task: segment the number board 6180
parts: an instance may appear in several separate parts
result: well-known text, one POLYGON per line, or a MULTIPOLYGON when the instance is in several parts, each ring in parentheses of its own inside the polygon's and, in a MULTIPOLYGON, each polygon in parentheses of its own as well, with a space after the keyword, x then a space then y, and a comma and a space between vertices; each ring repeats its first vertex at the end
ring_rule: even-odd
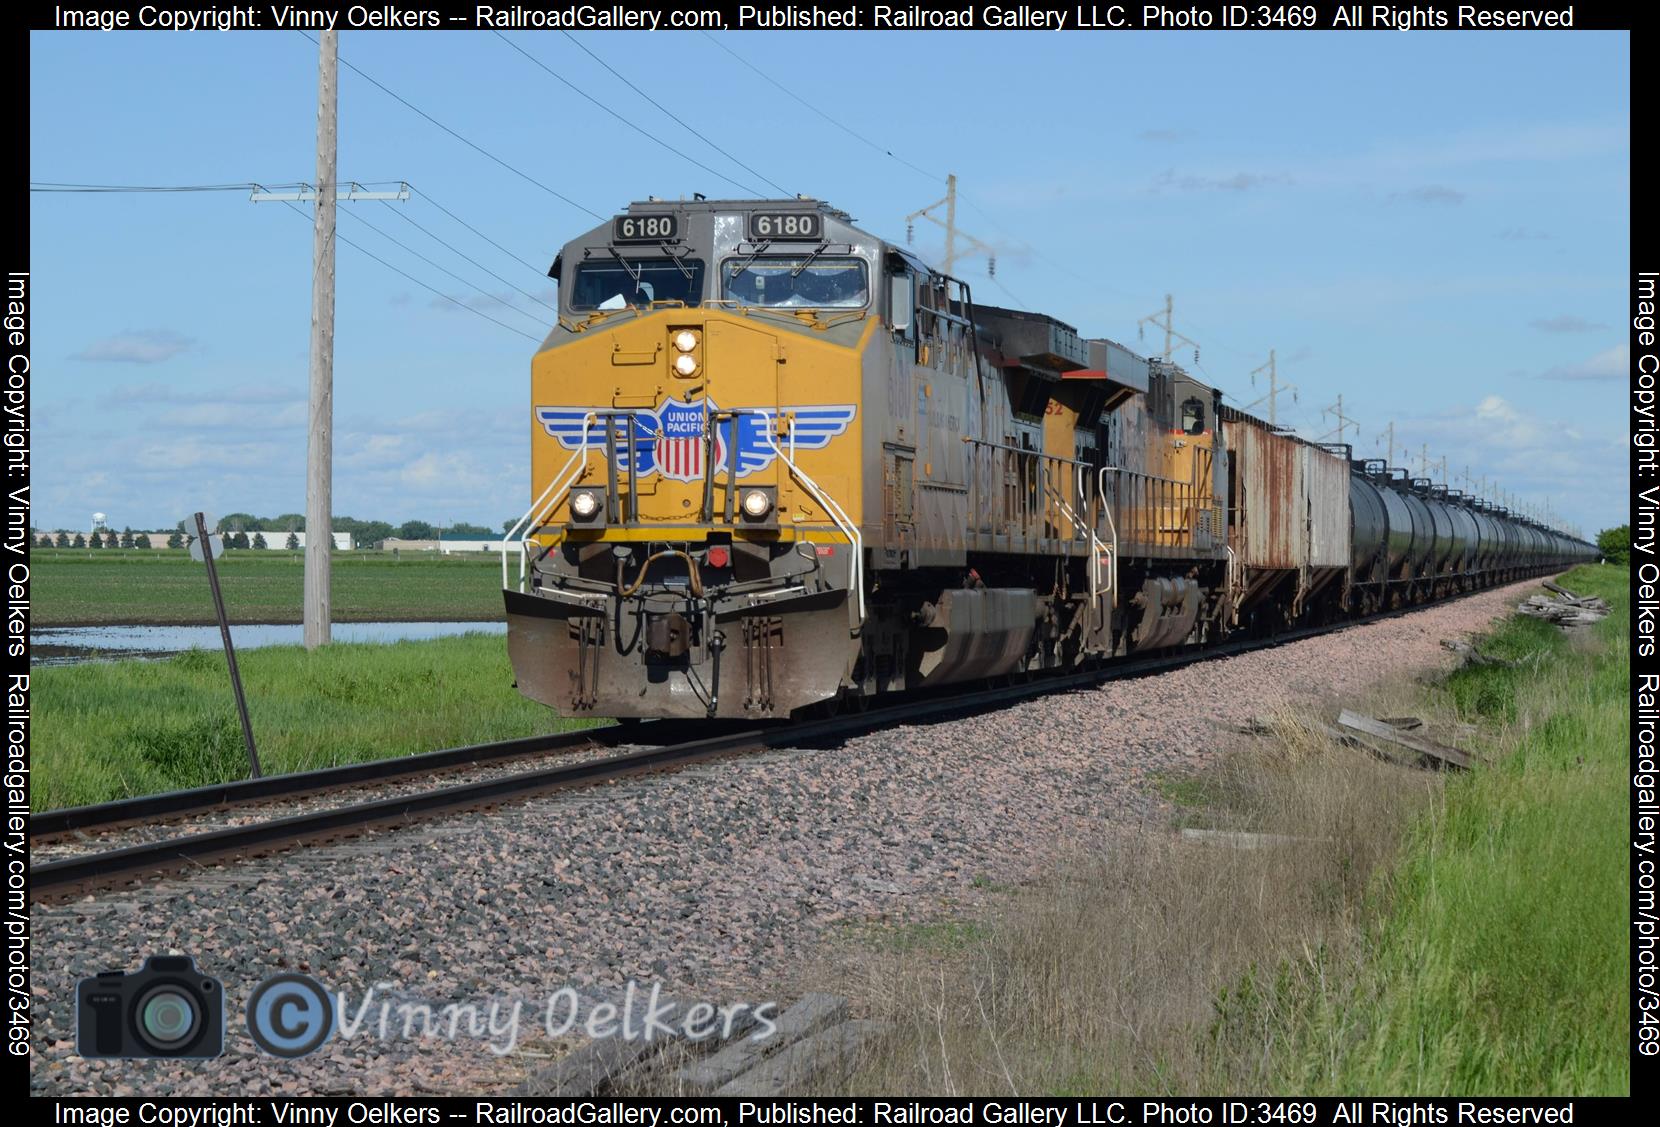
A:
POLYGON ((621 216, 614 219, 613 242, 652 241, 671 240, 677 237, 677 218, 671 214, 655 215, 637 215, 621 216))
POLYGON ((821 215, 815 213, 750 213, 748 237, 753 240, 818 240, 822 233, 821 215))

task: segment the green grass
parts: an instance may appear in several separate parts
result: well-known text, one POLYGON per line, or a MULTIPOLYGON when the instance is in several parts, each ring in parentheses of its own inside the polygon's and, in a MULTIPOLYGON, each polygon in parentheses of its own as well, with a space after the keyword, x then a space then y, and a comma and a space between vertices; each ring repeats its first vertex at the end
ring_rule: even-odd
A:
MULTIPOLYGON (((260 759, 268 775, 544 733, 586 723, 563 720, 515 691, 502 637, 464 635, 436 640, 378 645, 333 645, 308 654, 301 647, 269 647, 238 655, 260 759)), ((129 661, 42 668, 32 672, 32 807, 38 810, 95 802, 246 777, 246 756, 222 653, 195 649, 163 662, 129 661)))
POLYGON ((1491 741, 1504 754, 1499 766, 1449 779, 1442 800, 1415 826, 1395 875, 1392 908, 1379 924, 1355 1000, 1321 996, 1305 1035, 1300 1071, 1288 1077, 1288 1088, 1331 1093, 1382 1092, 1405 1094, 1622 1094, 1630 1090, 1626 854, 1627 793, 1624 776, 1629 738, 1629 570, 1607 566, 1578 568, 1560 581, 1576 593, 1601 595, 1615 608, 1589 638, 1573 637, 1529 619, 1511 619, 1483 645, 1483 652, 1508 658, 1545 650, 1550 656, 1534 668, 1465 668, 1445 686, 1468 720, 1487 726, 1508 723, 1491 741))
POLYGON ((832 987, 856 996, 891 1028, 848 1084, 849 1093, 1045 1092, 1064 1095, 1133 1090, 1155 1094, 1589 1095, 1630 1091, 1625 760, 1629 734, 1628 570, 1583 567, 1561 578, 1569 589, 1606 598, 1615 612, 1592 630, 1568 634, 1519 615, 1498 623, 1479 651, 1518 664, 1469 666, 1433 685, 1403 676, 1345 704, 1379 715, 1421 715, 1428 735, 1472 748, 1490 765, 1448 774, 1399 765, 1329 739, 1329 711, 1275 714, 1270 734, 1194 775, 1155 778, 1180 823, 1274 835, 1250 850, 1164 832, 1081 841, 1046 874, 971 917, 949 910, 942 921, 848 934, 856 949, 837 953, 832 987))
MULTIPOLYGON (((33 627, 106 624, 204 624, 216 621, 205 568, 182 550, 154 551, 36 549, 31 557, 33 627)), ((404 553, 399 559, 379 552, 337 552, 332 559, 332 616, 335 621, 489 621, 503 618, 499 556, 461 556, 404 553)), ((296 623, 302 621, 303 553, 277 550, 231 551, 217 561, 228 617, 236 623, 296 623)))

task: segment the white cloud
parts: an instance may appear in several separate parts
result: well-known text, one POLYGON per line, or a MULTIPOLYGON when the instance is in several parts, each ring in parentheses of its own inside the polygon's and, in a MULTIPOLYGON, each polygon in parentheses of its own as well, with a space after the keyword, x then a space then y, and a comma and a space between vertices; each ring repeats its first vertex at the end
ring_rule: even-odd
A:
POLYGON ((1549 318, 1535 318, 1529 322, 1530 326, 1545 332, 1571 334, 1606 330, 1608 325, 1592 322, 1582 317, 1572 314, 1560 314, 1549 318))
POLYGON ((1454 486, 1465 488, 1461 477, 1466 466, 1476 478, 1485 477, 1490 484, 1489 496, 1500 487, 1524 503, 1538 505, 1549 499, 1564 521, 1582 525, 1591 531, 1617 523, 1630 506, 1626 469, 1629 457, 1625 431, 1588 420, 1603 418, 1590 413, 1566 426, 1558 414, 1536 413, 1494 393, 1473 404, 1461 405, 1439 413, 1399 420, 1414 473, 1418 472, 1417 450, 1425 442, 1432 460, 1447 457, 1454 486))
POLYGON ((154 330, 132 330, 92 343, 80 352, 72 355, 71 359, 98 362, 114 362, 144 364, 156 364, 168 360, 189 348, 195 342, 170 330, 158 329, 154 330))
POLYGON ((1401 200, 1429 205, 1439 205, 1456 206, 1462 204, 1466 198, 1464 192, 1439 184, 1430 184, 1404 191, 1391 193, 1389 201, 1401 200))
POLYGON ((1555 366, 1541 374, 1540 379, 1563 381, 1599 381, 1624 379, 1630 371, 1629 343, 1622 343, 1576 363, 1555 366))
POLYGON ((1265 174, 1240 171, 1228 175, 1212 176, 1187 174, 1178 176, 1174 170, 1166 170, 1151 189, 1156 192, 1167 189, 1175 189, 1185 191, 1221 191, 1242 192, 1267 185, 1286 184, 1291 183, 1290 177, 1279 174, 1265 174))
POLYGON ((188 429, 197 428, 238 431, 255 431, 298 427, 306 425, 308 417, 307 406, 304 402, 293 401, 285 403, 264 405, 225 402, 215 403, 208 402, 186 405, 162 412, 156 419, 158 425, 188 429))
POLYGON ((266 403, 282 403, 305 400, 305 388, 297 382, 291 386, 269 382, 219 385, 201 389, 184 390, 171 385, 152 382, 139 385, 127 385, 113 389, 104 398, 103 405, 148 404, 173 403, 177 404, 266 403))

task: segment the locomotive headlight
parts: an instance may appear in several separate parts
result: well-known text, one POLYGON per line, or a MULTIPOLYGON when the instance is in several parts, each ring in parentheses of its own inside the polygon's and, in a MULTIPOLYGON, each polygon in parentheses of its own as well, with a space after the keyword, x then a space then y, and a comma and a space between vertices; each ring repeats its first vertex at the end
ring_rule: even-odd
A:
POLYGON ((673 363, 674 372, 683 377, 690 377, 698 370, 697 359, 688 353, 683 353, 676 357, 673 363))
POLYGON ((689 353, 696 348, 698 341, 697 335, 689 329, 683 329, 674 335, 673 344, 677 351, 684 353, 689 353))
POLYGON ((597 493, 591 490, 580 490, 572 493, 570 500, 570 506, 573 516, 580 520, 589 520, 597 514, 600 508, 600 499, 597 493))
POLYGON ((741 504, 745 515, 752 520, 758 520, 765 517, 772 507, 772 500, 765 491, 757 489, 751 489, 744 494, 741 504))

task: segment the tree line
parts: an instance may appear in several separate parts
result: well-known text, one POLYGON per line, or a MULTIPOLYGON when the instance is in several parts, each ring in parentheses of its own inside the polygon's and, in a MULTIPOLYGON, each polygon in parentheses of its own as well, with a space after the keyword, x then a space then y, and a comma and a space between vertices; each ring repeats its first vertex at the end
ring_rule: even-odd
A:
MULTIPOLYGON (((440 532, 449 535, 486 539, 499 534, 485 526, 467 522, 458 522, 442 526, 420 520, 409 520, 397 525, 381 520, 363 520, 349 516, 332 517, 332 531, 351 533, 356 542, 362 544, 379 542, 392 537, 415 540, 436 539, 440 532)), ((249 513, 238 512, 226 515, 218 520, 215 530, 228 536, 235 533, 290 533, 305 531, 304 514, 290 513, 268 518, 249 513)), ((510 529, 517 520, 509 520, 502 523, 502 533, 510 529)), ((179 528, 188 535, 190 531, 182 520, 179 528)))
MULTIPOLYGON (((291 512, 270 518, 238 511, 216 520, 214 531, 222 535, 224 549, 265 549, 279 543, 288 550, 300 549, 297 533, 305 531, 305 515, 291 512)), ((464 522, 440 526, 427 521, 411 520, 398 525, 378 520, 363 520, 347 516, 335 516, 332 521, 333 532, 351 534, 357 545, 370 545, 394 537, 410 540, 434 540, 441 534, 486 540, 500 534, 484 525, 464 522)), ((113 530, 53 534, 33 530, 38 547, 151 549, 154 545, 149 534, 125 529, 118 534, 113 530)), ((195 538, 194 522, 181 519, 166 539, 167 548, 186 548, 195 538)), ((501 533, 509 531, 517 522, 516 518, 502 521, 501 533)))

